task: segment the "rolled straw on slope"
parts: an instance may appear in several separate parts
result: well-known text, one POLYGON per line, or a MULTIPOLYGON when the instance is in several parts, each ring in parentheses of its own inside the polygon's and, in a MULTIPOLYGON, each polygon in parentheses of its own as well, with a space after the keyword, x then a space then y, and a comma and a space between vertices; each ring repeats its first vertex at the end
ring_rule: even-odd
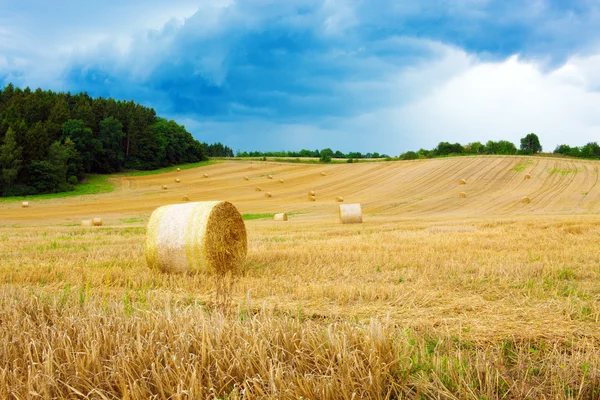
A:
POLYGON ((325 172, 321 172, 322 177, 323 176, 326 176, 326 173, 325 172))
POLYGON ((102 226, 103 224, 103 222, 101 218, 93 218, 91 221, 93 226, 102 226))
POLYGON ((204 178, 208 178, 209 177, 208 174, 204 174, 203 176, 204 178))
POLYGON ((180 183, 180 179, 178 178, 176 178, 175 181, 176 183, 180 183))
POLYGON ((527 174, 524 176, 524 180, 527 180, 531 178, 531 175, 529 174, 527 174))
POLYGON ((339 207, 339 214, 340 222, 343 224, 358 223, 362 223, 362 210, 360 204, 340 204, 339 207))
POLYGON ((268 175, 267 178, 269 179, 273 179, 272 175, 268 175))
POLYGON ((279 179, 279 183, 284 183, 283 179, 279 179))
POLYGON ((249 177, 248 176, 244 176, 244 180, 247 181, 249 180, 249 177))
POLYGON ((459 198, 465 198, 467 197, 465 192, 461 192, 459 195, 459 198))
POLYGON ((180 172, 180 168, 177 168, 176 171, 179 172, 180 172))
POLYGON ((314 191, 310 191, 309 193, 308 191, 308 196, 315 196, 315 192, 314 191))
POLYGON ((459 182, 460 185, 464 185, 466 184, 466 180, 465 179, 461 179, 459 182))
POLYGON ((21 204, 22 208, 28 208, 29 206, 29 202, 27 201, 23 201, 21 204))
POLYGON ((162 190, 166 190, 167 188, 167 186, 165 185, 163 185, 161 186, 162 190))
POLYGON ((256 186, 255 191, 260 192, 262 189, 259 187, 257 187, 256 186))
POLYGON ((530 204, 531 200, 526 196, 522 198, 521 202, 524 204, 530 204))
POLYGON ((271 193, 270 192, 266 192, 265 195, 265 197, 272 197, 271 193))
POLYGON ((344 201, 343 197, 339 196, 335 198, 336 202, 342 202, 344 201))
POLYGON ((247 251, 247 239, 245 227, 242 217, 233 204, 225 201, 212 201, 208 202, 196 202, 163 206, 157 209, 152 213, 148 226, 145 250, 147 263, 150 268, 155 268, 165 272, 204 272, 214 274, 235 273, 242 268, 245 262, 247 251))
POLYGON ((274 215, 274 221, 287 221, 288 219, 287 214, 285 213, 278 213, 274 215))

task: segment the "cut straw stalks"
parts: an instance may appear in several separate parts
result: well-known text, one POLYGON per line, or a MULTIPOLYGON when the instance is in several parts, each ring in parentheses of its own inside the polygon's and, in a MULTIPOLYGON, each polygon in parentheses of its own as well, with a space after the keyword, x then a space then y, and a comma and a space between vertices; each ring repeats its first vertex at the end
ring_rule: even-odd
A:
POLYGON ((288 217, 286 213, 278 213, 274 215, 274 221, 287 221, 288 219, 288 217))
POLYGON ((225 201, 211 201, 207 202, 196 202, 163 206, 155 210, 152 214, 148 225, 145 249, 147 264, 151 268, 170 273, 204 273, 220 275, 239 272, 244 267, 247 251, 247 238, 245 226, 241 215, 232 203, 225 201))
POLYGON ((339 204, 339 218, 341 223, 343 224, 362 223, 362 209, 360 204, 339 204))

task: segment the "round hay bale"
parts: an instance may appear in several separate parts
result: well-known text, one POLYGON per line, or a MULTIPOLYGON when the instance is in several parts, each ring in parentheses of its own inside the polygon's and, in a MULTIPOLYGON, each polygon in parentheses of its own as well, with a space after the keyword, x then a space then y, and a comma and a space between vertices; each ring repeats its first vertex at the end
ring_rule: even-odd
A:
POLYGON ((270 192, 266 192, 265 195, 265 197, 272 197, 271 193, 270 192))
POLYGON ((208 174, 205 173, 203 176, 204 178, 208 178, 209 177, 208 174))
POLYGON ((249 180, 249 177, 248 176, 244 176, 244 180, 247 181, 249 180))
POLYGON ((314 196, 308 196, 308 200, 311 201, 315 202, 316 201, 316 197, 314 196))
POLYGON ((268 175, 267 178, 269 179, 273 179, 272 175, 268 175))
POLYGON ((179 172, 180 172, 180 168, 177 168, 176 171, 179 172))
POLYGON ((466 180, 464 179, 460 179, 459 183, 460 185, 464 185, 466 184, 466 180))
POLYGON ((531 175, 529 174, 527 174, 524 176, 524 180, 527 180, 531 178, 531 175))
POLYGON ((467 196, 465 192, 461 192, 459 195, 459 198, 466 198, 467 196))
POLYGON ((339 214, 340 222, 343 224, 358 223, 362 223, 362 210, 360 204, 344 204, 339 206, 339 214))
POLYGON ((165 185, 163 185, 161 186, 162 190, 166 190, 167 188, 167 186, 165 185))
POLYGON ((344 201, 343 197, 339 196, 335 198, 336 202, 342 202, 344 201))
POLYGON ((28 208, 29 206, 29 202, 27 201, 23 201, 21 204, 22 208, 28 208))
POLYGON ((101 218, 94 218, 90 221, 92 221, 92 225, 95 226, 102 226, 103 224, 103 222, 101 218))
POLYGON ((260 192, 262 189, 259 187, 257 187, 256 186, 255 191, 260 192))
POLYGON ((285 213, 278 213, 274 215, 274 221, 287 221, 288 219, 287 214, 285 213))
POLYGON ((182 201, 190 201, 189 197, 187 196, 183 196, 182 201))
POLYGON ((522 198, 521 202, 524 204, 530 204, 531 200, 530 201, 529 197, 526 196, 522 198))
POLYGON ((178 178, 176 178, 175 181, 176 183, 180 183, 180 179, 178 178))
POLYGON ((165 272, 202 272, 214 274, 234 273, 239 271, 244 265, 247 252, 247 237, 244 223, 241 215, 232 203, 225 201, 211 201, 169 205, 160 207, 152 213, 148 225, 145 249, 147 263, 150 268, 155 268, 165 272))
POLYGON ((279 183, 284 183, 283 179, 279 179, 279 183))
POLYGON ((321 172, 322 177, 323 176, 326 176, 326 173, 325 172, 321 172))
POLYGON ((309 191, 308 194, 308 196, 315 196, 315 192, 313 191, 309 191))
POLYGON ((88 219, 89 220, 82 220, 81 222, 81 226, 87 227, 92 226, 92 221, 88 219))

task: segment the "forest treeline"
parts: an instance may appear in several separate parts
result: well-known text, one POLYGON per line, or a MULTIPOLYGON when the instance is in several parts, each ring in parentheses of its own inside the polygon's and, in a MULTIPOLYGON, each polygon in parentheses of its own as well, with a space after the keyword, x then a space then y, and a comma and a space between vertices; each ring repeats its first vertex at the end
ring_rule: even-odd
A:
POLYGON ((228 155, 229 148, 220 144, 209 145, 195 140, 185 128, 174 121, 157 116, 155 110, 129 101, 117 101, 111 98, 93 98, 85 93, 74 94, 16 88, 9 83, 4 89, 0 89, 0 194, 6 196, 67 191, 84 178, 86 173, 112 173, 130 169, 147 170, 178 164, 202 161, 209 155, 228 155))

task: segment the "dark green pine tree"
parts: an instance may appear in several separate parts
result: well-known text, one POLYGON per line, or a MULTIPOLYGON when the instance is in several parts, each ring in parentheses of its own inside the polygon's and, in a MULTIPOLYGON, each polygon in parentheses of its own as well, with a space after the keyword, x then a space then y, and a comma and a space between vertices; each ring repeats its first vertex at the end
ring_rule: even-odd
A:
POLYGON ((17 144, 16 135, 12 128, 9 128, 4 138, 4 142, 0 147, 0 166, 2 170, 1 176, 2 182, 6 188, 11 186, 16 180, 23 164, 22 153, 22 148, 17 144))

